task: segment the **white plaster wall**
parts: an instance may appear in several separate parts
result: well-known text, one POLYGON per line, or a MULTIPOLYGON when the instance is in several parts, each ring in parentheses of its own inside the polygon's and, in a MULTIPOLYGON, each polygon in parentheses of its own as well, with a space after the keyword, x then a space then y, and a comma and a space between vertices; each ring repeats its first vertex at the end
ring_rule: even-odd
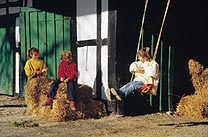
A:
POLYGON ((96 39, 97 37, 97 4, 96 0, 77 0, 77 40, 79 41, 83 40, 96 39))
POLYGON ((78 68, 79 74, 78 83, 80 84, 84 84, 89 86, 93 88, 96 76, 97 58, 96 60, 97 54, 97 47, 95 46, 86 46, 84 47, 79 47, 77 51, 78 51, 78 68))
MULTIPOLYGON (((96 39, 97 39, 97 0, 77 0, 77 41, 96 39)), ((85 45, 87 46, 82 47, 78 47, 77 54, 79 76, 78 81, 79 84, 84 84, 89 86, 92 87, 94 93, 96 92, 96 88, 97 58, 97 48, 95 45, 89 46, 85 45)), ((105 45, 101 47, 101 61, 102 81, 101 98, 106 100, 105 91, 108 87, 108 45, 105 45)), ((102 0, 101 3, 102 3, 101 14, 101 39, 108 38, 108 0, 102 0)))
MULTIPOLYGON (((102 85, 103 83, 102 87, 101 98, 106 100, 107 99, 105 93, 106 89, 109 88, 108 81, 108 45, 104 45, 103 47, 102 45, 101 52, 101 62, 102 78, 102 85)), ((101 15, 101 38, 104 39, 104 38, 108 38, 108 0, 102 0, 101 15)))
MULTIPOLYGON (((19 78, 20 74, 20 54, 17 50, 15 53, 15 93, 19 94, 20 92, 20 76, 19 78)), ((15 33, 15 44, 16 48, 19 48, 20 38, 20 18, 18 17, 16 18, 15 33)))

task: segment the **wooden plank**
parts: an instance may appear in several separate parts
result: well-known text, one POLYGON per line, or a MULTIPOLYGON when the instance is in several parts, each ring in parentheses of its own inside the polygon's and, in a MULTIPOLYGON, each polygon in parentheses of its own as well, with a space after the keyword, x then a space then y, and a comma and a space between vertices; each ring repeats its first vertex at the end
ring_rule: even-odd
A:
POLYGON ((61 15, 57 15, 56 13, 55 18, 55 22, 56 28, 55 26, 56 38, 56 62, 55 60, 56 64, 56 72, 58 71, 57 68, 58 68, 58 64, 59 64, 61 60, 60 58, 60 54, 63 50, 64 49, 63 46, 64 46, 63 43, 63 16, 61 15))
POLYGON ((71 41, 70 32, 70 18, 68 17, 66 18, 65 16, 64 22, 64 26, 63 30, 64 36, 64 48, 63 46, 64 50, 71 50, 71 46, 70 41, 71 41))
POLYGON ((12 38, 11 33, 13 31, 12 28, 0 28, 0 52, 1 50, 0 59, 1 57, 0 64, 0 93, 9 95, 13 95, 13 74, 14 70, 13 63, 13 47, 12 47, 14 43, 13 43, 10 41, 8 41, 12 38))
POLYGON ((38 12, 38 33, 39 37, 38 41, 39 39, 39 44, 40 58, 42 58, 46 64, 47 62, 47 53, 46 42, 47 44, 46 37, 46 21, 45 16, 46 18, 46 12, 42 11, 43 12, 38 12))
POLYGON ((41 11, 40 9, 37 9, 29 7, 21 7, 20 10, 21 13, 28 12, 26 13, 30 12, 34 12, 41 11))
POLYGON ((30 14, 30 26, 29 24, 30 28, 30 35, 31 43, 31 47, 39 48, 38 41, 38 32, 37 17, 37 12, 33 12, 31 13, 30 14))
POLYGON ((31 45, 30 38, 30 30, 29 25, 30 27, 29 23, 30 25, 29 13, 25 13, 25 26, 26 32, 25 30, 26 36, 26 48, 27 50, 30 49, 31 45))
POLYGON ((25 17, 25 13, 20 13, 20 32, 21 40, 20 38, 21 48, 20 46, 21 50, 21 58, 20 62, 21 61, 20 63, 22 67, 20 67, 20 76, 21 74, 20 79, 21 77, 20 81, 20 85, 21 93, 24 97, 25 93, 24 86, 26 83, 26 78, 24 70, 24 68, 23 68, 27 59, 27 55, 26 40, 26 30, 25 21, 26 23, 25 17))
POLYGON ((56 38, 55 40, 54 21, 54 14, 52 13, 48 13, 46 14, 47 20, 47 46, 46 44, 47 48, 47 58, 48 63, 47 65, 49 69, 48 74, 49 78, 50 77, 56 78, 57 77, 57 73, 55 69, 56 67, 55 63, 54 63, 56 59, 56 50, 55 52, 56 46, 55 42, 56 38))

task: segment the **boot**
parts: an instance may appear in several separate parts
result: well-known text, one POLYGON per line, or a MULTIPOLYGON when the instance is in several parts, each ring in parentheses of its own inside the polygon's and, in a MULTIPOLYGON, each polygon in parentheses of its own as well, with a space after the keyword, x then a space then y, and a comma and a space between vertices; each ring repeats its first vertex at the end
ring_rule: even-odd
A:
POLYGON ((75 101, 69 101, 69 106, 71 110, 75 111, 76 109, 75 105, 75 101))
POLYGON ((49 97, 48 99, 47 97, 47 99, 43 105, 44 106, 48 106, 52 104, 53 103, 53 99, 49 97))

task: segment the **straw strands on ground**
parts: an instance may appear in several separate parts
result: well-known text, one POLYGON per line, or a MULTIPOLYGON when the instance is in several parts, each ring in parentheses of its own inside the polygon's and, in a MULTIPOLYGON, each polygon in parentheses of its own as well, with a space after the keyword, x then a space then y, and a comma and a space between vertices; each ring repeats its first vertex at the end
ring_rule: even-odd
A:
POLYGON ((190 59, 188 63, 189 67, 189 72, 191 76, 191 80, 195 89, 195 93, 192 95, 190 95, 182 97, 176 109, 176 114, 180 116, 184 116, 194 118, 208 118, 208 81, 207 83, 208 77, 208 68, 206 68, 198 62, 192 59, 190 59))
POLYGON ((51 106, 43 106, 44 103, 47 98, 47 94, 49 87, 50 89, 50 85, 53 81, 52 79, 48 78, 38 77, 40 78, 35 78, 27 82, 25 88, 26 96, 25 94, 25 99, 28 109, 26 113, 27 114, 31 116, 38 117, 53 121, 60 121, 75 120, 80 119, 95 118, 99 118, 103 117, 107 115, 105 107, 105 103, 101 101, 95 100, 92 97, 92 88, 89 87, 85 85, 80 88, 79 88, 77 84, 77 100, 76 102, 77 110, 75 111, 70 110, 69 105, 67 101, 67 96, 66 91, 67 87, 65 83, 63 83, 59 84, 59 86, 56 97, 53 101, 53 105, 51 106))

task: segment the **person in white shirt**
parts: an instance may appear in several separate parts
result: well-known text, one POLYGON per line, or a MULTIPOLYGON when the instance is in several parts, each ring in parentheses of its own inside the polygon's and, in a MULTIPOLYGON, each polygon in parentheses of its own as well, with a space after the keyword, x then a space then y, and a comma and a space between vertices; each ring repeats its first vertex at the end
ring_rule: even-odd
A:
POLYGON ((149 53, 150 49, 149 47, 146 47, 141 49, 137 52, 137 56, 139 61, 132 62, 129 68, 129 71, 134 75, 134 79, 117 90, 113 88, 109 89, 106 90, 106 95, 108 100, 111 100, 111 93, 119 100, 120 100, 135 91, 138 91, 150 94, 156 95, 158 83, 159 83, 159 66, 157 62, 151 58, 149 53))

